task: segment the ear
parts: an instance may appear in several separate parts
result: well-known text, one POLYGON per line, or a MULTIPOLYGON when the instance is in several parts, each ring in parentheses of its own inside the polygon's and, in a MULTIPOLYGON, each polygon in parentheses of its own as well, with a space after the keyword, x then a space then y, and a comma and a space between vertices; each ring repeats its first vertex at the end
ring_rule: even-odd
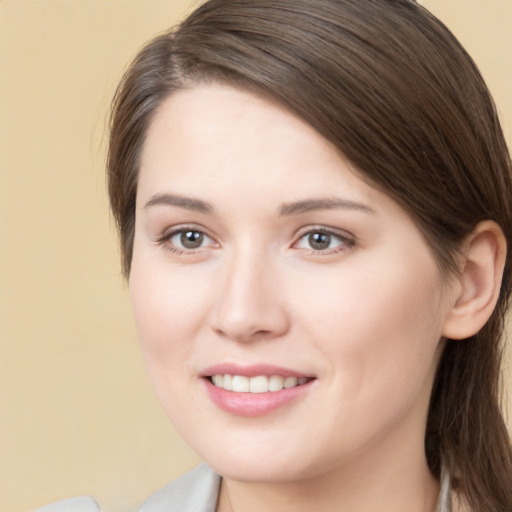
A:
POLYGON ((455 284, 453 288, 455 292, 452 305, 444 324, 443 336, 452 339, 465 339, 477 333, 485 324, 491 315, 496 305, 499 295, 507 248, 505 238, 500 227, 494 221, 484 221, 479 223, 463 244, 461 259, 461 272, 454 280, 455 284))

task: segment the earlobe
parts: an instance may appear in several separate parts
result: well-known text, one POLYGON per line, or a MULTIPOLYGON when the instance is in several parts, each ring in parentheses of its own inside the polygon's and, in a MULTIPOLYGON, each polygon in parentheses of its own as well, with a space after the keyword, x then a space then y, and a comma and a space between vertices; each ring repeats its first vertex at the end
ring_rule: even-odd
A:
POLYGON ((506 240, 500 227, 492 220, 479 223, 464 243, 461 261, 461 271, 457 279, 458 285, 451 309, 448 314, 444 325, 443 336, 452 339, 464 339, 474 335, 483 327, 491 315, 498 299, 506 256, 506 240))

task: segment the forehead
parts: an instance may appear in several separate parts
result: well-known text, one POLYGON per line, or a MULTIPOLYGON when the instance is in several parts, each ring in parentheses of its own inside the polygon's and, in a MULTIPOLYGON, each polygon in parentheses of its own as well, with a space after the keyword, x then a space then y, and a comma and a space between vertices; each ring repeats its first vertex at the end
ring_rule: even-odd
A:
POLYGON ((251 92, 225 85, 213 83, 180 90, 168 97, 157 110, 149 127, 142 155, 142 166, 160 152, 158 145, 165 145, 167 153, 173 149, 185 150, 192 149, 191 153, 199 155, 197 144, 201 144, 202 149, 215 150, 216 153, 234 154, 239 150, 269 150, 275 141, 279 141, 281 147, 285 148, 287 143, 299 141, 320 146, 326 152, 336 155, 336 149, 303 120, 269 98, 251 92), (171 144, 178 139, 182 143, 189 141, 194 146, 171 144), (224 143, 220 147, 216 144, 220 139, 224 143), (237 146, 229 144, 236 142, 237 146))
POLYGON ((199 189, 204 191, 228 187, 231 191, 237 184, 240 189, 249 189, 254 193, 265 188, 277 188, 283 193, 311 194, 325 193, 325 186, 343 187, 345 196, 352 193, 366 195, 375 191, 360 179, 338 150, 307 123, 278 104, 253 93, 218 84, 198 86, 178 91, 165 100, 156 113, 149 128, 142 153, 139 186, 140 194, 150 193, 150 189, 170 187, 199 189))

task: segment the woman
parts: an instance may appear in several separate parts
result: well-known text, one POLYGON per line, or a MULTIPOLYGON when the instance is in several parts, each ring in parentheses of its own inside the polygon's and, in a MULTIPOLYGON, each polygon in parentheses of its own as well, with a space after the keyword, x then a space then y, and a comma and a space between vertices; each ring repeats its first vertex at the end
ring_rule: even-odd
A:
POLYGON ((111 206, 120 231, 124 273, 129 280, 136 322, 148 371, 161 402, 180 433, 207 463, 151 498, 140 510, 248 511, 257 510, 512 511, 512 451, 499 403, 501 340, 511 285, 512 183, 510 160, 493 103, 474 63, 448 30, 424 9, 411 0, 209 0, 173 31, 157 36, 140 53, 122 80, 113 105, 108 172, 111 206))

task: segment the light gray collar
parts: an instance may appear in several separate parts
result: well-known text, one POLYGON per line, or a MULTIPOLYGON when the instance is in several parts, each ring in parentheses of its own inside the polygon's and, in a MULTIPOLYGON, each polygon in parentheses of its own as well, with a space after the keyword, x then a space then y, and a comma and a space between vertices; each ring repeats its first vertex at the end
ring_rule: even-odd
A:
POLYGON ((443 466, 441 470, 440 483, 440 491, 437 502, 435 512, 452 512, 451 495, 451 491, 450 476, 447 470, 443 466))

